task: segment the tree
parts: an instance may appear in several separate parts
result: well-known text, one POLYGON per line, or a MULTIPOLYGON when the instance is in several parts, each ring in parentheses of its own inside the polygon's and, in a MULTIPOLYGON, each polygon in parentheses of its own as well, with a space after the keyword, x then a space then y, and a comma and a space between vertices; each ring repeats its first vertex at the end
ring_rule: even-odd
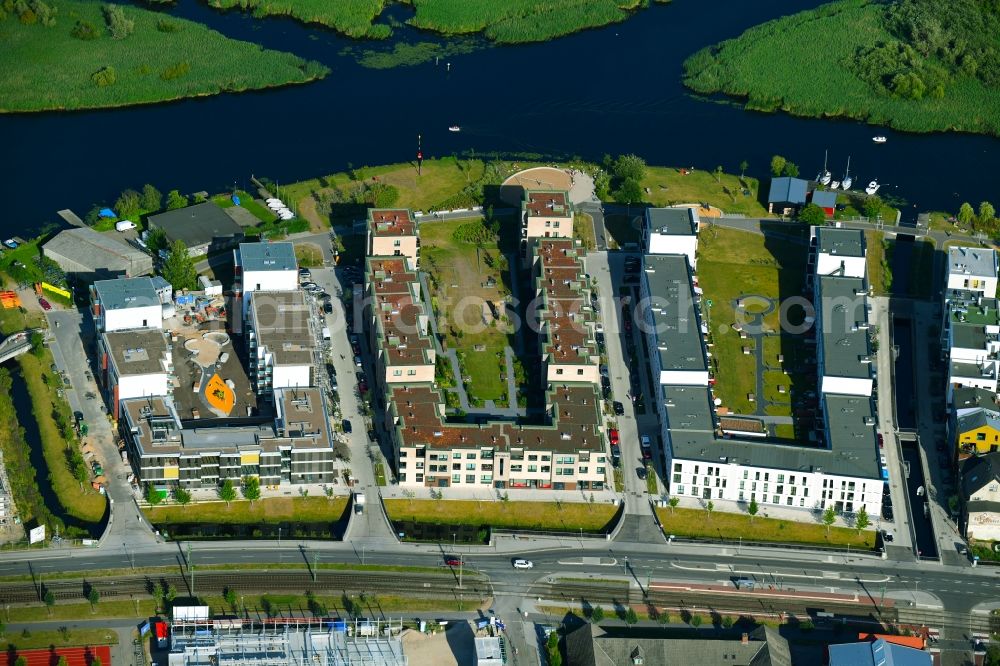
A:
POLYGON ((162 276, 173 286, 174 290, 193 289, 197 287, 197 273, 194 262, 184 242, 179 239, 172 243, 162 269, 162 276))
POLYGON ((87 593, 87 601, 91 604, 92 608, 92 612, 94 611, 96 606, 100 599, 100 594, 96 588, 91 585, 87 593))
POLYGON ((876 196, 871 196, 866 199, 863 206, 866 217, 871 220, 877 217, 880 213, 883 206, 882 200, 876 196))
POLYGON ((154 255, 158 255, 160 251, 168 249, 168 243, 164 230, 160 228, 151 228, 146 234, 146 239, 145 241, 149 249, 154 255))
POLYGON ((781 175, 785 168, 786 163, 786 159, 782 156, 778 155, 774 155, 771 160, 771 171, 773 176, 777 177, 781 175))
POLYGON ((621 155, 615 160, 613 168, 613 173, 616 178, 622 181, 629 180, 635 180, 637 183, 642 181, 646 173, 646 163, 642 158, 632 154, 621 155))
POLYGON ((152 185, 147 183, 143 187, 141 196, 142 208, 148 212, 155 212, 159 211, 162 205, 163 198, 161 193, 152 185))
POLYGON ((617 191, 613 193, 615 200, 621 203, 631 204, 642 201, 643 197, 643 191, 641 186, 637 180, 631 179, 624 179, 617 191))
POLYGON ((242 491, 245 498, 251 502, 251 507, 255 500, 260 499, 260 486, 259 477, 252 476, 245 479, 242 491))
POLYGON ((714 172, 717 182, 721 183, 721 176, 723 173, 723 167, 720 165, 715 168, 714 172))
POLYGON ((90 666, 103 666, 103 663, 100 657, 95 656, 91 661, 90 666))
POLYGON ((146 490, 146 498, 147 502, 151 505, 155 505, 159 504, 162 498, 160 494, 152 483, 147 483, 146 490))
POLYGON ((168 192, 166 199, 166 210, 172 210, 182 208, 188 206, 188 200, 186 196, 180 194, 178 190, 175 189, 168 192))
POLYGON ((747 161, 748 160, 743 160, 740 164, 741 176, 740 174, 741 180, 745 175, 745 171, 748 169, 749 165, 747 161))
POLYGON ((227 587, 224 592, 224 599, 226 603, 235 609, 237 600, 237 595, 234 589, 230 587, 227 587))
POLYGON ((604 609, 600 605, 592 607, 590 615, 590 619, 593 624, 598 624, 604 619, 605 615, 604 609))
POLYGON ((964 202, 961 206, 956 217, 959 222, 964 225, 968 225, 972 223, 975 217, 975 212, 972 206, 968 202, 964 202))
POLYGON ((630 605, 626 610, 624 620, 627 625, 633 625, 637 623, 638 619, 636 611, 630 605))
POLYGON ((827 530, 827 534, 829 534, 830 527, 832 526, 836 519, 836 515, 835 510, 833 505, 831 503, 822 514, 822 523, 826 526, 827 530))
POLYGON ((826 220, 825 211, 820 207, 814 203, 809 202, 798 212, 798 220, 803 223, 814 226, 818 226, 824 224, 826 220))
POLYGON ((855 515, 855 527, 859 532, 870 525, 870 518, 864 505, 862 505, 855 515))
POLYGON ((132 33, 134 29, 134 21, 126 17, 124 11, 120 5, 108 4, 103 7, 106 22, 113 38, 117 40, 123 39, 132 33))
POLYGON ((748 515, 749 513, 751 523, 753 522, 754 518, 759 512, 759 506, 754 496, 751 499, 747 509, 748 515))
POLYGON ((182 505, 186 505, 190 502, 192 498, 191 493, 187 490, 181 487, 174 488, 174 498, 178 503, 182 505))
POLYGON ((135 216, 139 213, 142 205, 142 198, 139 193, 131 189, 127 189, 121 193, 114 206, 114 210, 120 218, 127 218, 135 216))
POLYGON ((671 514, 673 514, 674 510, 679 503, 679 498, 674 496, 668 499, 668 505, 671 511, 671 514))
POLYGON ((26 657, 22 656, 18 656, 14 663, 14 666, 28 666, 28 663, 26 657))
POLYGON ((151 594, 154 598, 157 612, 162 607, 165 593, 162 583, 157 582, 152 585, 151 594))
POLYGON ((44 337, 41 333, 36 331, 31 333, 29 337, 29 341, 31 345, 31 351, 35 356, 40 358, 44 356, 44 337))
POLYGON ((236 499, 236 492, 234 488, 232 480, 227 478, 220 489, 219 493, 220 499, 226 502, 228 506, 232 501, 236 499))
POLYGON ((693 615, 690 620, 690 624, 694 627, 698 627, 702 624, 703 620, 700 615, 693 615))
POLYGON ((794 178, 799 176, 799 169, 797 165, 791 162, 787 162, 784 166, 783 171, 783 175, 794 178))
POLYGON ((48 613, 51 618, 52 612, 52 607, 56 604, 56 599, 54 593, 50 590, 46 590, 44 595, 43 600, 48 610, 48 613))
POLYGON ((988 225, 995 219, 995 208, 989 201, 982 201, 979 206, 979 220, 981 224, 988 225))
POLYGON ((713 501, 710 500, 706 503, 705 508, 710 522, 712 513, 714 510, 715 506, 713 501))
POLYGON ((68 666, 68 661, 66 657, 62 655, 57 659, 56 666, 68 666))
POLYGON ((549 666, 562 666, 562 656, 559 647, 559 636, 557 632, 553 631, 549 635, 546 645, 547 659, 549 666))

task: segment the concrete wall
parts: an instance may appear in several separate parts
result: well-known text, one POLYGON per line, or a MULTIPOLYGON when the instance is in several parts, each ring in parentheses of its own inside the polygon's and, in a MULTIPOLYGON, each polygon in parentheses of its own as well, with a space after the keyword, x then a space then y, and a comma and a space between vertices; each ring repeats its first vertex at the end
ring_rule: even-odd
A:
POLYGON ((368 256, 395 256, 400 255, 408 258, 408 267, 412 270, 417 267, 418 255, 418 240, 416 236, 378 236, 369 234, 369 249, 368 256))
POLYGON ((573 238, 573 218, 554 216, 538 217, 528 216, 526 220, 527 238, 540 237, 554 237, 573 238))
POLYGON ((158 303, 150 306, 111 310, 101 307, 103 326, 102 330, 109 332, 128 329, 143 328, 153 328, 162 329, 162 305, 158 303))
POLYGON ((577 364, 553 363, 549 362, 547 365, 547 371, 546 375, 548 383, 557 382, 585 382, 596 384, 600 383, 599 366, 592 364, 577 364))
POLYGON ((820 378, 819 384, 820 392, 833 394, 844 395, 871 396, 873 388, 873 378, 853 378, 825 375, 820 378))
POLYGON ((648 245, 648 254, 682 254, 687 256, 689 265, 693 271, 696 267, 696 256, 698 240, 696 236, 692 235, 686 236, 670 235, 666 235, 653 232, 649 234, 648 245))
POLYGON ((303 365, 277 365, 273 366, 272 377, 272 389, 286 388, 305 387, 312 385, 310 371, 311 366, 308 364, 303 365))
POLYGON ((826 253, 817 253, 816 275, 841 275, 847 277, 864 278, 866 274, 866 257, 851 257, 826 253), (843 274, 839 272, 842 266, 844 270, 843 274))
POLYGON ((708 371, 692 371, 660 370, 660 385, 690 386, 708 386, 709 382, 709 375, 708 371))

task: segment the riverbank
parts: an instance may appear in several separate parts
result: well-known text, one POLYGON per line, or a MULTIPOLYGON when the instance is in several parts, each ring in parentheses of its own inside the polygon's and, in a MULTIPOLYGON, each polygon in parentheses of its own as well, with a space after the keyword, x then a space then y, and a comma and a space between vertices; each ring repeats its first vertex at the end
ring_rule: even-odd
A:
POLYGON ((265 89, 308 82, 325 77, 330 70, 318 63, 287 53, 264 49, 255 44, 231 39, 201 24, 128 5, 121 10, 124 18, 113 22, 101 4, 82 0, 51 0, 50 4, 55 11, 49 26, 35 18, 12 15, 0 22, 0 40, 5 46, 0 52, 0 86, 5 92, 0 113, 10 113, 108 108, 164 102, 223 93, 265 89))
MULTIPOLYGON (((994 103, 998 92, 964 71, 945 72, 932 81, 925 72, 934 69, 930 58, 921 68, 914 66, 924 78, 911 85, 885 71, 893 57, 882 52, 884 44, 902 51, 915 46, 900 41, 892 32, 888 6, 863 0, 841 0, 817 8, 761 24, 732 39, 701 50, 684 61, 684 84, 702 94, 722 93, 744 100, 746 110, 769 112, 784 111, 797 116, 849 118, 911 132, 959 131, 1000 136, 1000 115, 994 103), (872 83, 871 78, 893 81, 889 90, 872 83)), ((917 75, 900 65, 907 78, 917 75)))

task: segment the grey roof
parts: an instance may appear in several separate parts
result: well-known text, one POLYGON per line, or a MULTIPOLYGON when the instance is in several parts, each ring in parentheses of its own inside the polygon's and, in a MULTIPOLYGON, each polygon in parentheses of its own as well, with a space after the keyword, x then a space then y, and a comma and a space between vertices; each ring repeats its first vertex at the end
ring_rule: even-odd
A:
POLYGON ((211 202, 206 202, 150 216, 147 221, 151 227, 162 229, 170 242, 182 240, 189 248, 207 244, 218 238, 229 238, 243 235, 242 228, 218 206, 211 202))
POLYGON ((676 458, 712 462, 724 461, 738 464, 806 472, 819 471, 863 478, 880 478, 875 428, 865 422, 874 415, 871 399, 854 396, 824 395, 823 402, 827 428, 827 448, 755 439, 723 439, 715 437, 712 399, 708 387, 662 387, 672 450, 676 458))
POLYGON ((972 408, 982 406, 997 410, 996 395, 991 391, 977 387, 958 386, 953 389, 952 398, 952 405, 955 409, 972 408))
POLYGON ((995 481, 1000 481, 1000 452, 971 457, 963 464, 962 479, 962 488, 965 498, 967 498, 987 485, 995 481))
POLYGON ((956 323, 952 323, 952 346, 962 348, 969 349, 986 350, 988 341, 997 339, 997 334, 988 334, 984 326, 979 325, 956 323))
POLYGON ((718 638, 697 639, 664 637, 662 631, 646 632, 640 629, 623 630, 615 628, 604 629, 587 624, 566 635, 567 666, 626 666, 633 663, 636 657, 641 657, 644 664, 662 666, 687 666, 691 664, 728 664, 734 666, 792 666, 787 640, 775 630, 768 627, 760 627, 749 634, 745 645, 739 637, 726 639, 718 638))
MULTIPOLYGON (((984 513, 991 513, 1000 514, 1000 502, 992 501, 970 501, 966 503, 966 510, 967 514, 984 513)), ((970 530, 974 531, 975 527, 971 526, 970 530)))
POLYGON ((698 232, 695 220, 694 208, 646 208, 646 219, 648 228, 655 232, 667 235, 694 235, 698 232))
POLYGON ((239 247, 240 264, 244 271, 282 271, 297 270, 297 261, 295 256, 293 242, 262 242, 260 243, 241 243, 239 247))
POLYGON ((160 291, 170 289, 172 289, 172 285, 164 278, 161 276, 154 276, 150 279, 155 290, 160 291))
POLYGON ((57 262, 68 272, 73 272, 83 266, 90 272, 107 271, 111 273, 122 272, 131 275, 137 275, 152 270, 152 258, 144 252, 132 247, 110 235, 99 233, 89 228, 74 228, 61 231, 42 246, 43 254, 57 262), (63 266, 66 260, 75 266, 63 266))
POLYGON ((823 253, 851 257, 866 257, 864 232, 862 230, 840 229, 833 227, 816 227, 817 251, 823 253))
POLYGON ((997 256, 994 250, 985 248, 951 247, 948 251, 948 258, 949 274, 965 274, 973 276, 980 276, 993 277, 997 276, 997 256))
POLYGON ((646 255, 644 264, 645 274, 651 298, 650 305, 656 337, 661 370, 676 370, 707 371, 707 360, 703 342, 700 318, 695 307, 695 297, 686 255, 646 255))
POLYGON ((316 341, 309 327, 310 307, 307 305, 304 292, 298 290, 287 292, 272 292, 262 291, 250 293, 252 321, 259 345, 266 346, 273 355, 275 365, 287 364, 293 365, 309 364, 312 359, 312 353, 316 346, 316 341))
POLYGON ((863 357, 870 358, 870 346, 868 330, 857 326, 867 321, 867 286, 864 279, 835 276, 817 276, 817 291, 819 332, 822 337, 821 344, 825 373, 836 377, 867 378, 872 377, 872 363, 862 361, 863 357))
POLYGON ((927 652, 877 639, 871 642, 866 642, 828 645, 828 652, 829 658, 828 662, 830 666, 931 666, 933 657, 927 652))
POLYGON ((818 206, 824 208, 835 208, 837 196, 836 192, 823 190, 816 190, 812 192, 811 201, 818 206))
POLYGON ((993 378, 992 366, 986 366, 987 370, 984 374, 984 368, 973 362, 950 362, 950 377, 980 378, 993 378))
POLYGON ((807 181, 797 178, 782 177, 772 179, 768 197, 768 203, 781 203, 804 204, 806 201, 807 181))
POLYGON ((960 434, 988 425, 990 425, 1000 431, 1000 422, 994 409, 979 408, 969 409, 957 417, 957 422, 956 432, 960 434))
POLYGON ((142 375, 162 372, 166 372, 164 365, 168 344, 165 334, 160 329, 137 329, 104 333, 105 347, 111 356, 119 376, 142 375))
POLYGON ((105 310, 116 310, 156 305, 160 304, 159 297, 151 279, 147 277, 139 277, 97 281, 92 285, 98 301, 105 310))

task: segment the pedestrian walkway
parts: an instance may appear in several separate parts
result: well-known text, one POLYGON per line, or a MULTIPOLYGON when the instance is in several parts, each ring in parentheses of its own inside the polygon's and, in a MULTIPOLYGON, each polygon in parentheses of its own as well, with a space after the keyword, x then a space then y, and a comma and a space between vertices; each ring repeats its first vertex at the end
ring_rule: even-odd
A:
POLYGON ((465 500, 485 502, 501 502, 505 496, 511 501, 552 502, 558 501, 566 503, 590 503, 592 496, 594 504, 619 503, 620 495, 612 490, 564 490, 513 488, 504 489, 471 487, 417 488, 402 487, 397 485, 382 488, 382 496, 387 499, 431 499, 431 491, 442 494, 444 500, 465 500))

